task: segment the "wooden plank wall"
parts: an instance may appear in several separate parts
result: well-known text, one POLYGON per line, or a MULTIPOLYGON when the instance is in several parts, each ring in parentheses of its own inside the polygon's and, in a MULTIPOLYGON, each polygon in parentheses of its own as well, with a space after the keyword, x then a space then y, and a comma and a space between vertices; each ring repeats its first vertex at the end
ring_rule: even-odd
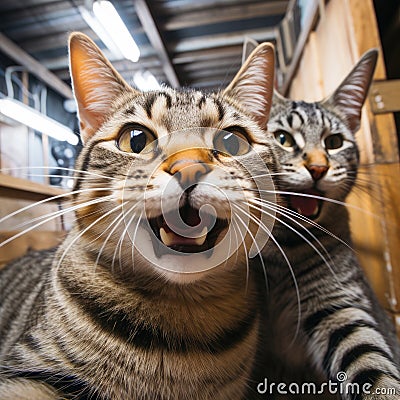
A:
MULTIPOLYGON (((348 203, 363 210, 351 209, 351 220, 354 244, 361 262, 381 302, 396 318, 400 310, 400 210, 400 186, 399 159, 396 130, 392 114, 373 115, 368 101, 363 111, 362 126, 356 137, 361 149, 361 162, 364 166, 360 172, 360 185, 350 197, 348 203)), ((319 100, 330 94, 343 79, 364 52, 373 47, 382 51, 372 0, 329 0, 320 14, 320 18, 315 29, 310 35, 297 71, 291 84, 289 97, 294 99, 319 100)), ((385 79, 385 69, 381 53, 374 79, 385 79)))

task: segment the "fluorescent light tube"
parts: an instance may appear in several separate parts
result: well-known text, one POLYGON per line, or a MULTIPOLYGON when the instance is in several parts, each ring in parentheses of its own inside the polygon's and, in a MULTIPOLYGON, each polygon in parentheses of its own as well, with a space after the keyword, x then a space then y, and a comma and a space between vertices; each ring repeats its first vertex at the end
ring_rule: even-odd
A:
POLYGON ((78 144, 79 140, 77 135, 74 134, 72 130, 51 118, 24 104, 14 99, 8 98, 0 99, 0 113, 35 130, 39 131, 61 141, 66 141, 73 145, 78 144))
MULTIPOLYGON (((93 3, 93 13, 106 32, 111 38, 114 44, 119 50, 125 58, 134 62, 138 61, 140 55, 140 51, 128 30, 111 2, 104 0, 100 0, 93 3)), ((108 48, 109 47, 106 42, 104 42, 108 48)), ((98 32, 99 37, 103 40, 100 36, 98 32)), ((93 28, 97 32, 97 31, 93 28)))
POLYGON ((120 59, 125 58, 121 52, 118 47, 114 42, 112 38, 107 31, 99 21, 94 15, 93 13, 88 10, 83 6, 79 6, 78 8, 84 20, 97 35, 100 39, 113 54, 116 58, 120 59))
POLYGON ((158 90, 162 87, 161 86, 156 79, 153 74, 149 71, 138 71, 134 73, 133 79, 134 83, 137 88, 142 91, 158 90))

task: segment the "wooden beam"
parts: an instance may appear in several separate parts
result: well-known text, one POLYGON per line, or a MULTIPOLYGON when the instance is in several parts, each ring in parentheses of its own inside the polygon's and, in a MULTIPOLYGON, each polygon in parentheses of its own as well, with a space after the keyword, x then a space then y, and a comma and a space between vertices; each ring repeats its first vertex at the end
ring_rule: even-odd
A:
POLYGON ((22 7, 15 7, 15 3, 11 10, 4 9, 2 3, 2 16, 5 28, 9 23, 30 24, 36 21, 39 16, 46 15, 47 19, 60 17, 60 15, 71 15, 76 14, 76 9, 73 8, 69 2, 54 2, 48 3, 42 2, 38 2, 35 4, 31 3, 30 5, 26 4, 22 7))
MULTIPOLYGON (((128 60, 115 61, 112 63, 116 70, 121 74, 131 74, 129 78, 131 80, 134 72, 138 71, 142 69, 150 69, 153 74, 164 75, 164 73, 159 59, 154 56, 145 58, 141 58, 140 63, 133 63, 128 60)), ((54 73, 58 78, 62 80, 66 80, 70 79, 69 69, 68 70, 67 66, 54 71, 54 73)), ((165 80, 165 76, 163 79, 165 80)))
POLYGON ((213 58, 207 59, 185 64, 180 65, 180 70, 184 71, 184 72, 209 70, 213 68, 217 68, 222 67, 229 68, 233 66, 235 67, 241 64, 240 52, 238 50, 233 57, 225 57, 221 56, 220 58, 213 58))
POLYGON ((256 3, 251 3, 247 4, 221 7, 220 6, 191 12, 187 12, 183 14, 176 13, 167 19, 163 26, 166 30, 175 30, 204 25, 248 19, 252 18, 282 15, 286 12, 288 1, 280 1, 256 3))
POLYGON ((301 57, 304 48, 306 44, 311 31, 313 30, 317 22, 319 11, 320 4, 318 1, 314 0, 311 7, 308 11, 307 17, 305 21, 296 45, 295 48, 291 63, 284 77, 284 81, 280 91, 283 95, 287 95, 293 78, 297 70, 301 57))
POLYGON ((228 33, 207 35, 188 38, 181 40, 174 45, 173 51, 178 53, 183 52, 216 48, 218 47, 223 48, 227 46, 238 45, 243 46, 245 35, 259 42, 270 41, 275 41, 275 28, 267 28, 232 32, 228 33))
POLYGON ((201 61, 207 61, 213 59, 218 60, 224 57, 238 57, 239 61, 241 58, 243 45, 238 43, 238 45, 226 46, 221 48, 217 48, 205 50, 190 51, 178 53, 174 56, 173 60, 174 64, 183 64, 196 62, 201 61))
POLYGON ((40 80, 59 93, 66 98, 73 98, 72 89, 35 59, 18 46, 7 37, 0 32, 0 50, 15 61, 23 66, 40 80))
POLYGON ((136 0, 135 3, 136 11, 137 15, 146 34, 150 42, 156 51, 160 58, 162 62, 163 68, 166 76, 169 82, 172 87, 180 87, 180 83, 167 50, 154 19, 149 8, 146 0, 136 0))
POLYGON ((237 64, 232 64, 228 66, 210 67, 209 69, 205 68, 194 71, 187 71, 185 74, 186 78, 190 80, 193 79, 205 79, 214 80, 214 76, 221 76, 225 77, 228 75, 232 75, 237 72, 238 72, 241 66, 240 60, 237 64))
MULTIPOLYGON (((42 65, 51 70, 55 70, 64 69, 68 67, 68 56, 66 53, 64 56, 56 57, 51 58, 42 60, 42 65)), ((140 60, 137 64, 140 66, 143 59, 157 55, 153 48, 150 44, 148 45, 141 45, 140 48, 141 53, 140 60)), ((122 60, 114 55, 111 51, 106 48, 102 48, 102 52, 106 57, 112 64, 120 62, 127 62, 127 60, 122 60)), ((89 34, 92 38, 95 35, 89 34)), ((132 62, 128 61, 129 62, 133 64, 132 62)))
MULTIPOLYGON (((163 1, 163 12, 168 16, 201 10, 215 6, 216 3, 218 3, 218 7, 220 9, 224 7, 235 5, 243 3, 243 0, 218 0, 218 2, 214 0, 203 0, 199 1, 187 0, 170 0, 166 1, 163 1)), ((261 1, 268 2, 273 2, 278 0, 263 0, 261 1)), ((255 0, 260 2, 261 0, 255 0)))
POLYGON ((3 174, 0 173, 0 195, 7 197, 30 199, 35 201, 67 193, 68 192, 63 189, 47 185, 34 182, 26 179, 14 177, 9 175, 3 174))
POLYGON ((380 81, 376 81, 372 84, 369 97, 370 97, 372 112, 375 114, 382 114, 392 112, 400 112, 400 100, 399 96, 400 90, 400 79, 394 80, 380 81))
MULTIPOLYGON (((24 39, 19 40, 21 47, 25 48, 29 48, 30 52, 34 53, 38 52, 64 48, 66 47, 68 36, 71 31, 76 30, 89 36, 93 41, 99 40, 98 36, 92 29, 88 28, 83 28, 79 24, 75 29, 72 24, 66 24, 66 26, 72 27, 67 31, 60 32, 58 33, 54 33, 50 35, 46 35, 39 37, 39 38, 33 35, 28 35, 24 37, 24 39)), ((145 35, 141 26, 136 29, 130 30, 131 34, 135 37, 138 35, 145 35)))

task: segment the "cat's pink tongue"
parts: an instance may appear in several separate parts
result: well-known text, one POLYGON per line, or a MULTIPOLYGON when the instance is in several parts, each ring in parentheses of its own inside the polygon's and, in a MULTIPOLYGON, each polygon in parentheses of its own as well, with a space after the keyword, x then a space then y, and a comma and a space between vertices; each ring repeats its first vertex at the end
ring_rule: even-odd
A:
MULTIPOLYGON (((296 195, 291 195, 290 200, 292 209, 306 217, 313 217, 317 215, 319 211, 319 200, 315 198, 306 196, 296 195)), ((304 191, 304 194, 309 195, 321 196, 321 194, 314 190, 304 191)))

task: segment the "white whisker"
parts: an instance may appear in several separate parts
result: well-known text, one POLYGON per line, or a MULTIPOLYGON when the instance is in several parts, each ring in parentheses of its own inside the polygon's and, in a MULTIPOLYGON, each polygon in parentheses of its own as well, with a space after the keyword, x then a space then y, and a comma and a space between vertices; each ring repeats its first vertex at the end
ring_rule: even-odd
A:
POLYGON ((377 215, 354 205, 348 203, 333 199, 322 196, 315 195, 289 191, 270 190, 254 189, 247 189, 245 190, 251 191, 264 192, 273 194, 290 195, 305 197, 313 198, 324 201, 340 205, 360 211, 375 218, 380 218, 377 215))
POLYGON ((284 225, 292 231, 307 243, 321 258, 327 266, 330 271, 339 284, 341 282, 337 279, 336 274, 329 263, 325 257, 315 245, 300 232, 288 224, 280 218, 276 217, 276 215, 269 213, 263 208, 261 208, 249 203, 249 206, 254 209, 263 213, 264 213, 272 218, 274 218, 279 222, 284 225))
MULTIPOLYGON (((250 236, 254 245, 256 246, 262 265, 263 269, 265 272, 265 276, 266 278, 266 273, 265 266, 264 262, 260 253, 261 251, 255 239, 255 238, 246 224, 239 215, 236 215, 236 216, 242 224, 243 226, 250 236)), ((252 218, 252 215, 238 206, 234 204, 233 205, 238 211, 242 211, 245 215, 251 218, 252 218)), ((246 251, 246 258, 248 258, 248 255, 246 251)), ((248 279, 249 277, 249 273, 248 271, 247 278, 248 279)), ((266 280, 266 284, 267 286, 267 278, 266 280)), ((265 288, 268 289, 268 286, 265 288)), ((248 266, 248 261, 247 264, 248 266)))
POLYGON ((52 219, 65 215, 69 213, 77 210, 86 206, 108 201, 110 199, 107 197, 102 197, 100 198, 96 198, 92 200, 85 202, 76 202, 76 204, 71 206, 67 208, 57 210, 34 218, 22 223, 15 226, 14 229, 18 229, 37 221, 39 221, 47 218, 52 219))
MULTIPOLYGON (((300 329, 301 317, 301 305, 300 292, 298 286, 297 281, 294 270, 283 248, 277 241, 268 227, 258 218, 244 210, 240 206, 235 206, 244 213, 263 229, 273 241, 284 258, 285 261, 289 268, 292 278, 296 293, 297 302, 298 314, 296 329, 294 337, 292 340, 291 345, 294 343, 298 335, 300 329)), ((267 280, 266 270, 263 262, 264 269, 264 273, 267 280)))
POLYGON ((132 239, 132 248, 131 252, 132 262, 132 268, 134 268, 134 259, 135 245, 135 241, 138 230, 140 223, 141 220, 143 216, 143 211, 142 211, 138 219, 135 229, 132 239))
MULTIPOLYGON (((120 237, 113 255, 112 265, 112 269, 114 266, 116 253, 118 248, 119 250, 119 264, 121 269, 122 249, 122 244, 128 231, 130 225, 135 216, 134 212, 131 218, 130 218, 123 231, 120 237)), ((132 206, 125 214, 123 213, 124 217, 126 217, 129 213, 142 204, 142 202, 139 202, 132 206)))
POLYGON ((82 189, 62 194, 50 197, 34 203, 17 210, 1 218, 0 219, 0 223, 1 223, 16 215, 17 215, 34 207, 49 202, 71 196, 72 195, 88 192, 95 191, 103 191, 112 190, 112 188, 89 188, 87 189, 82 189))
POLYGON ((267 173, 258 175, 252 175, 248 178, 242 178, 240 179, 247 180, 253 180, 257 178, 269 177, 274 176, 289 176, 293 174, 290 172, 271 172, 267 173))
MULTIPOLYGON (((292 210, 285 209, 285 207, 280 206, 268 201, 264 199, 253 199, 248 200, 251 201, 261 207, 265 207, 266 203, 268 208, 278 213, 282 216, 286 218, 294 223, 307 233, 320 247, 324 252, 326 256, 330 259, 330 254, 323 245, 318 238, 298 221, 294 218, 289 215, 287 215, 288 211, 292 211, 292 210)), ((336 236, 321 226, 315 223, 315 227, 335 238, 336 236)), ((308 222, 308 218, 304 217, 299 214, 293 211, 294 215, 302 220, 305 218, 306 222, 308 222)), ((343 240, 337 238, 338 240, 343 242, 351 249, 343 240)))
POLYGON ((119 179, 108 176, 102 175, 91 171, 74 169, 75 168, 59 167, 47 167, 31 166, 28 166, 24 167, 6 168, 0 169, 1 174, 5 171, 23 170, 40 169, 46 170, 51 169, 61 170, 79 173, 91 175, 104 178, 107 179, 113 180, 117 180, 119 179))
POLYGON ((107 197, 104 197, 100 199, 96 199, 86 203, 80 204, 82 205, 72 207, 70 208, 66 211, 65 210, 57 211, 57 215, 52 216, 45 219, 45 220, 38 223, 14 235, 8 239, 0 243, 0 247, 2 247, 14 240, 22 236, 28 232, 44 224, 61 215, 63 215, 71 211, 84 207, 88 205, 99 203, 105 201, 106 201, 112 198, 112 196, 107 197))
MULTIPOLYGON (((40 177, 55 178, 59 178, 63 179, 65 178, 74 180, 85 181, 98 181, 100 177, 96 176, 94 177, 90 176, 82 177, 65 175, 49 174, 29 174, 29 177, 40 177)), ((63 188, 62 186, 54 185, 50 185, 53 187, 59 188, 63 188)), ((101 178, 104 179, 106 178, 101 178)))
MULTIPOLYGON (((107 236, 99 250, 95 263, 94 268, 97 266, 100 259, 102 253, 106 245, 113 234, 118 227, 124 219, 125 215, 123 212, 121 214, 116 217, 112 223, 108 228, 108 229, 112 227, 111 231, 110 232, 107 236), (113 227, 111 226, 114 225, 113 227)), ((137 205, 133 205, 128 211, 129 212, 134 209, 137 205)), ((99 239, 106 231, 100 234, 95 240, 99 239)), ((129 200, 124 203, 124 205, 128 203, 130 201, 129 200)))
POLYGON ((118 204, 118 205, 114 207, 104 214, 98 218, 84 229, 69 243, 67 247, 64 251, 59 260, 56 269, 60 267, 63 260, 65 256, 69 250, 78 239, 80 238, 95 225, 100 221, 107 217, 111 214, 116 211, 124 205, 122 204, 118 204))
POLYGON ((246 293, 248 291, 249 273, 249 259, 245 241, 245 237, 243 236, 239 226, 235 220, 233 219, 230 221, 235 224, 237 226, 239 234, 242 240, 245 254, 246 264, 246 280, 245 289, 246 293))

